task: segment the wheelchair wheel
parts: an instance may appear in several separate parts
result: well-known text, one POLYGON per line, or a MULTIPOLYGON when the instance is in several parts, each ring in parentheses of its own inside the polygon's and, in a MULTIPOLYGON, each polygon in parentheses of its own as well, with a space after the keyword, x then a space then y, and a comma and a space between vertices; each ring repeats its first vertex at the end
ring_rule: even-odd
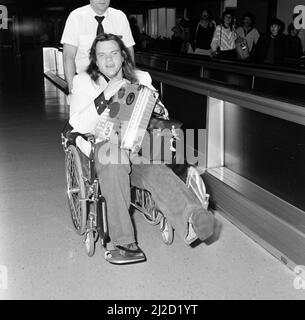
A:
POLYGON ((66 152, 66 171, 67 189, 67 193, 71 216, 73 224, 78 234, 81 235, 85 233, 86 227, 86 218, 87 220, 86 211, 86 205, 87 205, 85 200, 86 196, 86 189, 83 177, 83 172, 79 154, 75 146, 70 145, 66 152))
POLYGON ((86 251, 88 256, 91 257, 94 255, 95 251, 95 239, 94 234, 92 230, 91 230, 87 232, 86 232, 84 240, 85 246, 86 251))

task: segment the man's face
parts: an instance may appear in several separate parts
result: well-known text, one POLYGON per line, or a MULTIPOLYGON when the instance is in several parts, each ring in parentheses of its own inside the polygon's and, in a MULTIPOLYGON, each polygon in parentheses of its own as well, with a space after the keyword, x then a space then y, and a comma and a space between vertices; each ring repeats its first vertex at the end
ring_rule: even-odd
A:
POLYGON ((280 29, 280 26, 276 24, 274 24, 270 26, 270 30, 272 35, 275 36, 277 36, 280 29))
POLYGON ((96 13, 100 15, 104 14, 107 9, 108 8, 110 4, 110 0, 90 0, 90 4, 92 8, 96 13))
POLYGON ((124 59, 122 55, 121 51, 117 42, 113 40, 98 42, 96 46, 96 52, 97 64, 99 71, 109 78, 112 79, 116 77, 122 78, 122 66, 124 59))

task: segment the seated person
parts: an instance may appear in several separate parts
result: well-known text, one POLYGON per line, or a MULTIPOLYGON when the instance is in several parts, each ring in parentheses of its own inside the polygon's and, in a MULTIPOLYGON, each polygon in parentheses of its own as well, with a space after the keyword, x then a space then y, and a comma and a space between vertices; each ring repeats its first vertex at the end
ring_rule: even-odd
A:
MULTIPOLYGON (((119 251, 122 256, 129 257, 146 257, 136 243, 134 229, 129 212, 130 200, 130 184, 150 192, 159 209, 182 237, 188 245, 196 239, 204 240, 211 236, 213 232, 214 216, 204 209, 199 200, 186 186, 179 177, 174 174, 165 164, 146 164, 138 160, 140 156, 123 149, 110 138, 109 142, 96 140, 95 161, 96 170, 102 193, 106 200, 109 231, 111 242, 119 251)), ((90 64, 86 72, 75 76, 73 82, 73 91, 70 106, 70 123, 76 132, 96 134, 97 123, 110 111, 106 103, 128 82, 142 84, 152 88, 150 75, 146 72, 135 70, 130 54, 119 37, 112 34, 100 34, 93 42, 90 52, 90 64)))

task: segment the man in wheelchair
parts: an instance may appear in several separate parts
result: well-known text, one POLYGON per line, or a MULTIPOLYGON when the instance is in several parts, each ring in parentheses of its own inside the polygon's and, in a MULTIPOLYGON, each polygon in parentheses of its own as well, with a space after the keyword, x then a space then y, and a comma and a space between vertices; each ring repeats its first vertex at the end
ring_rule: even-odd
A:
MULTIPOLYGON (((137 83, 152 88, 150 75, 146 72, 135 69, 130 54, 119 37, 112 34, 100 34, 95 38, 90 51, 90 64, 86 72, 75 76, 73 82, 73 88, 70 103, 70 118, 69 122, 74 131, 84 134, 93 134, 95 138, 94 164, 102 195, 106 199, 108 225, 110 238, 116 254, 120 256, 121 261, 136 262, 146 260, 144 253, 137 244, 134 229, 129 211, 131 199, 131 185, 149 191, 159 209, 174 227, 176 232, 181 235, 186 243, 190 244, 197 239, 204 240, 211 236, 213 232, 214 218, 212 214, 203 208, 202 204, 181 179, 164 164, 147 164, 138 154, 125 149, 120 149, 113 136, 108 139, 103 139, 97 131, 97 124, 107 116, 107 112, 111 112, 108 105, 112 98, 123 87, 130 83, 137 83)), ((82 138, 78 137, 76 141, 78 147, 88 156, 90 152, 82 138)), ((166 118, 167 112, 162 103, 158 103, 154 111, 166 118)))

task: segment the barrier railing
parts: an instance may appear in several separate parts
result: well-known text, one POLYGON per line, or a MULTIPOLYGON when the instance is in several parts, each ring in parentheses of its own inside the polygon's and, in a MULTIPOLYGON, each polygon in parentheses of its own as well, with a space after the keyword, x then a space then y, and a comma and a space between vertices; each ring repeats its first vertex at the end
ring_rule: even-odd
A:
MULTIPOLYGON (((305 61, 299 63, 298 68, 293 68, 286 66, 277 66, 253 64, 240 61, 213 60, 207 57, 192 54, 179 56, 164 52, 140 51, 136 53, 136 61, 139 66, 143 66, 152 67, 164 71, 173 71, 179 65, 188 66, 193 68, 193 76, 206 79, 214 80, 214 74, 210 71, 238 75, 246 76, 248 80, 245 86, 254 89, 256 88, 256 78, 267 79, 302 85, 302 87, 305 83, 305 61)), ((240 81, 236 84, 243 86, 242 82, 240 81)), ((227 80, 229 81, 224 80, 224 82, 229 82, 232 78, 232 77, 227 80)))

